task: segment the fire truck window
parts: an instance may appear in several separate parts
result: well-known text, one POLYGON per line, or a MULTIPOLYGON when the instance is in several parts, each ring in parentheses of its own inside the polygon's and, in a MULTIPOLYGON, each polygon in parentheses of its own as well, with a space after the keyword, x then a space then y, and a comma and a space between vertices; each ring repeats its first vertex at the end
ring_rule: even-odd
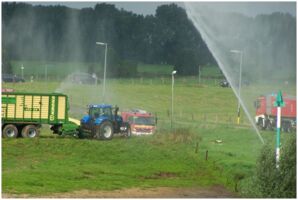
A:
POLYGON ((128 119, 129 122, 133 122, 133 116, 130 116, 128 119))
POLYGON ((254 102, 254 106, 257 110, 260 106, 260 101, 259 100, 254 102))

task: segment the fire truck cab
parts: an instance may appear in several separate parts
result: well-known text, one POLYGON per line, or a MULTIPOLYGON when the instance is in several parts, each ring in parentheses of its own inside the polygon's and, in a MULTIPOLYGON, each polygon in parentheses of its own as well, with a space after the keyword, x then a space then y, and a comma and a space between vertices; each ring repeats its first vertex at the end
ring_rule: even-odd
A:
POLYGON ((156 117, 151 113, 148 112, 144 110, 136 109, 134 109, 130 111, 125 111, 121 113, 121 115, 123 119, 123 121, 129 123, 131 128, 131 133, 134 135, 149 135, 154 133, 156 129, 156 125, 157 121, 156 117))
MULTIPOLYGON (((256 111, 255 121, 259 128, 263 130, 266 129, 273 130, 276 126, 277 109, 278 108, 274 107, 274 103, 276 100, 276 94, 268 94, 270 95, 266 95, 258 97, 254 104, 256 111)), ((295 131, 296 127, 296 99, 294 96, 290 96, 285 94, 283 96, 283 101, 284 99, 285 106, 281 108, 281 129, 285 132, 290 132, 295 131)))

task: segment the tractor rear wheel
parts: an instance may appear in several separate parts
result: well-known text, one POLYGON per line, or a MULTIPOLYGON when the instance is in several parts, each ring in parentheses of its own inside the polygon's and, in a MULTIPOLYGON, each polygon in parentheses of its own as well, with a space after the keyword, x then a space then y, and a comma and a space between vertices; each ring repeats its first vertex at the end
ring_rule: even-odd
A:
POLYGON ((22 130, 22 134, 21 132, 23 138, 31 138, 38 137, 39 135, 39 129, 34 125, 29 125, 25 126, 22 130))
MULTIPOLYGON (((99 131, 99 138, 103 140, 108 140, 112 139, 114 131, 113 126, 113 124, 111 122, 107 121, 103 122, 100 126, 99 131)), ((97 136, 97 133, 96 134, 97 136)))
POLYGON ((12 124, 9 124, 5 126, 2 133, 2 137, 7 138, 16 138, 18 135, 18 130, 16 126, 12 124))

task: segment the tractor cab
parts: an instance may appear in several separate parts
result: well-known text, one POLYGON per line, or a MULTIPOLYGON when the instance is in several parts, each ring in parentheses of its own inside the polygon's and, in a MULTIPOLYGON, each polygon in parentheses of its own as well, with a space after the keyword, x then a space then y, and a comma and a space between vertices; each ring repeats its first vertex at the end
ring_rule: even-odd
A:
POLYGON ((93 104, 88 106, 88 115, 83 116, 80 123, 81 133, 86 132, 87 132, 91 133, 91 137, 93 137, 101 139, 111 139, 114 133, 123 133, 129 136, 130 136, 130 129, 129 124, 123 122, 122 116, 118 116, 118 112, 119 108, 117 106, 113 107, 111 105, 103 104, 93 104))
POLYGON ((102 117, 105 118, 112 120, 113 119, 112 112, 112 106, 110 105, 89 105, 89 109, 88 113, 90 117, 90 118, 95 119, 102 117))
POLYGON ((103 104, 93 104, 88 106, 88 115, 84 116, 81 120, 81 123, 85 124, 90 122, 96 124, 94 125, 98 125, 100 124, 104 121, 108 120, 109 121, 115 122, 115 124, 123 123, 122 122, 122 117, 118 116, 118 114, 117 114, 119 109, 117 106, 113 107, 111 106, 113 105, 103 104))

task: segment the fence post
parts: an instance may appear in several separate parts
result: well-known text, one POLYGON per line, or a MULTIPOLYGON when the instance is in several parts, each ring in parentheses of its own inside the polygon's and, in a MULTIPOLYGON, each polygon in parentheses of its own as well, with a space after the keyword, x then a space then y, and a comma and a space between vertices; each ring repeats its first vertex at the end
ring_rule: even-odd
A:
POLYGON ((208 150, 206 152, 205 159, 207 162, 208 158, 208 150))
POLYGON ((195 153, 198 153, 198 145, 199 145, 197 141, 196 144, 195 153))

